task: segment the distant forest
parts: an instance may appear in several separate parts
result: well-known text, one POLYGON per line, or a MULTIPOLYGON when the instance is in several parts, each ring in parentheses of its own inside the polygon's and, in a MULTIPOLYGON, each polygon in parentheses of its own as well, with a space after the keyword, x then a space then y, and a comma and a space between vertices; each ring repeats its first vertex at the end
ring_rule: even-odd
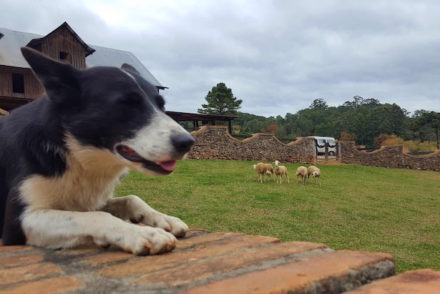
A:
POLYGON ((355 96, 352 101, 348 101, 337 107, 327 105, 324 99, 315 99, 309 107, 301 110, 294 114, 288 113, 284 116, 269 117, 259 116, 247 113, 237 112, 238 118, 234 120, 234 134, 244 137, 257 132, 272 132, 279 138, 293 140, 297 137, 312 136, 328 136, 346 140, 355 140, 357 144, 361 144, 371 148, 379 147, 381 139, 391 135, 403 140, 428 141, 437 141, 440 124, 440 113, 423 110, 418 110, 411 114, 403 108, 396 104, 382 103, 378 100, 373 98, 365 99, 359 96, 355 96))

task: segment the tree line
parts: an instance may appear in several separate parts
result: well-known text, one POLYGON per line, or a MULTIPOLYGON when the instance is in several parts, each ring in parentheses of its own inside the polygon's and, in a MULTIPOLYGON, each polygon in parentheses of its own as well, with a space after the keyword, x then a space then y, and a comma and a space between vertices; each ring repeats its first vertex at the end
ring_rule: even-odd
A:
POLYGON ((339 106, 328 106, 327 102, 322 98, 315 99, 308 108, 300 110, 295 113, 287 113, 283 118, 282 115, 266 117, 237 111, 239 110, 242 101, 233 96, 232 92, 224 83, 220 83, 207 94, 207 104, 203 104, 199 112, 206 113, 229 114, 238 116, 234 121, 234 134, 248 135, 258 132, 272 132, 278 137, 292 140, 297 137, 312 136, 328 136, 344 140, 354 140, 358 144, 364 145, 368 148, 378 147, 380 136, 385 134, 398 136, 404 140, 437 141, 437 150, 439 147, 440 113, 426 110, 418 110, 411 114, 405 109, 394 103, 382 103, 376 98, 365 98, 355 95, 351 101, 347 101, 339 106), (205 108, 210 111, 203 112, 205 108), (221 108, 216 107, 221 104, 221 108))

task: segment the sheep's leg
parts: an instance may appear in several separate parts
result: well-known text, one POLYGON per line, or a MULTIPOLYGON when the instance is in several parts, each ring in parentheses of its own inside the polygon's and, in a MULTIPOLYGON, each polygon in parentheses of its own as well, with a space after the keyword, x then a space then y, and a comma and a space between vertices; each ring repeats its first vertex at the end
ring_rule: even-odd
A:
POLYGON ((290 183, 290 181, 288 175, 289 174, 286 174, 287 182, 290 183))

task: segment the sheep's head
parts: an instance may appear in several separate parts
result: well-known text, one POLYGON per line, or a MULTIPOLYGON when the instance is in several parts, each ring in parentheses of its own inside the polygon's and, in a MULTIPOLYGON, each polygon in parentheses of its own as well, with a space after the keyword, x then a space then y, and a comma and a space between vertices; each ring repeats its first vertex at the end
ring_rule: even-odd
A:
POLYGON ((279 165, 279 161, 277 160, 275 160, 274 164, 275 162, 275 166, 278 166, 279 165))

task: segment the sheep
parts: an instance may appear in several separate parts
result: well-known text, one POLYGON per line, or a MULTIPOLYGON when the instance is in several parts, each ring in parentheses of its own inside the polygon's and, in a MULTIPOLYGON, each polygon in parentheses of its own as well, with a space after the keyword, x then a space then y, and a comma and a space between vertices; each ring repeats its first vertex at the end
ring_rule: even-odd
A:
POLYGON ((253 164, 253 169, 256 170, 257 173, 259 177, 259 180, 262 184, 264 180, 264 175, 272 176, 273 174, 273 168, 271 164, 267 164, 260 162, 254 165, 253 164))
POLYGON ((278 160, 275 160, 275 174, 277 177, 277 184, 278 182, 278 176, 279 178, 279 182, 281 185, 282 181, 282 176, 284 175, 287 180, 288 183, 290 183, 288 175, 288 172, 287 167, 278 165, 280 164, 278 160))
POLYGON ((319 184, 321 187, 320 170, 318 167, 312 165, 308 167, 308 179, 311 175, 314 179, 315 185, 316 183, 318 178, 319 184))
POLYGON ((296 171, 297 183, 300 176, 302 179, 303 184, 305 185, 305 182, 308 175, 308 171, 306 167, 302 166, 298 167, 296 171))

